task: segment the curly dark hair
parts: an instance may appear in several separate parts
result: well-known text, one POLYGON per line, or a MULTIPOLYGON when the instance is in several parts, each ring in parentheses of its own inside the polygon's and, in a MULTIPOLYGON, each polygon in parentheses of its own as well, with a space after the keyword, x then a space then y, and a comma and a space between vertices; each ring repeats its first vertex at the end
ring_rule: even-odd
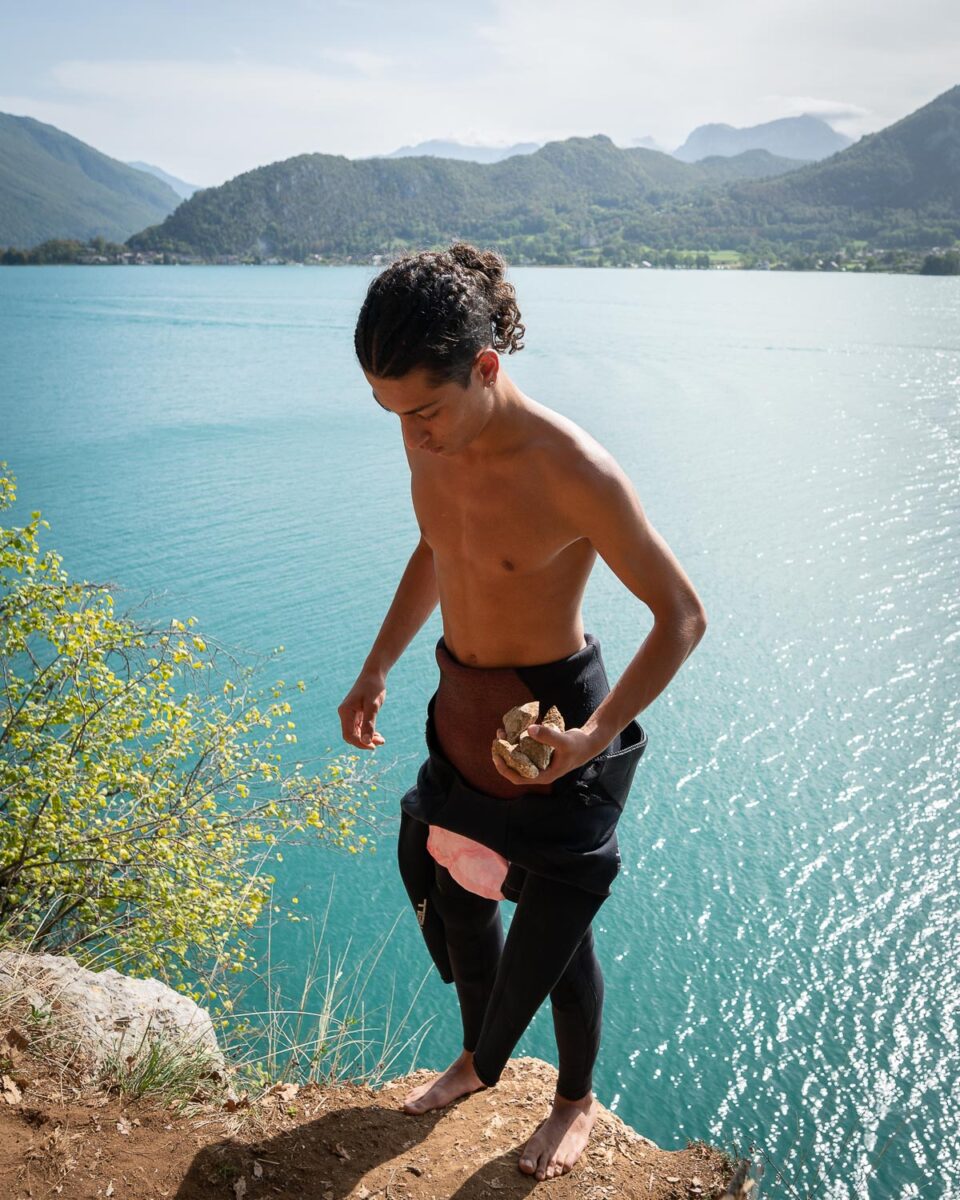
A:
POLYGON ((459 241, 443 252, 427 251, 402 256, 372 280, 359 314, 355 331, 355 350, 362 368, 373 377, 400 378, 419 366, 425 368, 437 384, 453 380, 466 388, 477 352, 489 346, 511 354, 523 348, 524 333, 513 285, 505 281, 506 262, 495 251, 482 251, 467 243, 459 241))

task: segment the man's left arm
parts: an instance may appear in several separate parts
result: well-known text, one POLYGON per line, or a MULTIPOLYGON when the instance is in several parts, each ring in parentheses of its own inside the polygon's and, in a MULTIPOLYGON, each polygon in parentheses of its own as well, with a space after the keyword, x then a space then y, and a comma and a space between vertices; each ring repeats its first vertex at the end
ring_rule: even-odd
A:
MULTIPOLYGON (((565 474, 564 505, 598 553, 627 588, 653 612, 653 627, 610 692, 580 729, 562 733, 548 726, 532 725, 527 734, 555 748, 550 766, 537 778, 546 785, 601 753, 638 713, 647 707, 666 687, 703 636, 708 624, 704 608, 689 578, 662 537, 650 523, 629 479, 610 454, 599 447, 588 457, 580 459, 565 474)), ((497 770, 507 778, 521 778, 495 759, 497 770)))
POLYGON ((653 627, 612 689, 582 728, 592 739, 594 754, 601 752, 626 725, 664 690, 703 636, 708 624, 704 607, 691 582, 664 539, 650 523, 628 477, 612 457, 605 453, 602 458, 593 458, 577 472, 569 496, 577 506, 583 530, 601 558, 633 594, 647 605, 654 617, 653 627))

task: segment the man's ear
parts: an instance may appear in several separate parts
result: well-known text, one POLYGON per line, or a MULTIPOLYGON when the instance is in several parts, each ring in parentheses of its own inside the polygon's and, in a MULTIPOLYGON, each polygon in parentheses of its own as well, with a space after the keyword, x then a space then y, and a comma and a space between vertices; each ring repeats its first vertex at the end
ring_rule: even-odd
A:
POLYGON ((497 351, 491 347, 487 347, 479 352, 475 360, 474 367, 479 373, 481 382, 484 387, 493 386, 496 382, 498 377, 500 360, 497 351))

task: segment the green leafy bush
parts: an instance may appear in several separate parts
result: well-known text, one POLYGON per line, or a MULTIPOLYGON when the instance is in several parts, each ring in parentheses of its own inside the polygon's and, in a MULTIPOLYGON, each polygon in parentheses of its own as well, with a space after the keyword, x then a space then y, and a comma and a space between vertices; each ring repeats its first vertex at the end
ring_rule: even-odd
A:
MULTIPOLYGON (((138 975, 153 975, 182 986, 204 978, 206 991, 193 997, 213 1000, 223 975, 254 967, 246 936, 269 901, 275 878, 266 868, 298 834, 355 854, 373 845, 361 827, 372 822, 364 802, 375 785, 354 754, 329 761, 319 775, 284 767, 282 748, 296 743, 295 726, 283 679, 262 693, 253 690, 255 667, 242 665, 195 631, 196 618, 153 625, 141 617, 116 614, 110 585, 69 580, 60 555, 48 549, 41 557, 36 534, 47 524, 36 511, 26 526, 0 529, 0 925, 8 941, 28 941, 32 949, 74 952, 138 975), (232 678, 224 678, 219 659, 230 657, 232 678)), ((0 511, 12 506, 16 484, 4 461, 0 466, 0 511)))

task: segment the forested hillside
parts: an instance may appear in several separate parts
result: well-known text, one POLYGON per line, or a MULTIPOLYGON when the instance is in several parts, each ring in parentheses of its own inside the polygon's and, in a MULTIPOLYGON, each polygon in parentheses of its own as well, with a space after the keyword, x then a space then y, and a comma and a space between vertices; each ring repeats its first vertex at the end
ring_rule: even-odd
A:
POLYGON ((54 238, 90 239, 98 236, 118 241, 173 212, 181 198, 163 182, 107 156, 53 126, 29 118, 0 114, 0 245, 27 247, 54 238))
POLYGON ((426 157, 358 160, 319 154, 306 155, 258 169, 193 197, 162 224, 129 240, 139 250, 169 250, 209 256, 257 254, 302 258, 309 254, 362 255, 462 236, 502 245, 541 261, 566 261, 574 248, 598 244, 611 230, 628 225, 642 235, 663 205, 722 186, 732 179, 757 178, 796 168, 796 164, 759 151, 687 165, 655 150, 617 148, 608 137, 600 135, 551 143, 534 153, 487 165, 426 157))
POLYGON ((859 238, 882 240, 891 245, 920 245, 947 244, 960 235, 960 85, 907 117, 822 162, 805 167, 779 179, 738 184, 729 189, 731 212, 720 212, 715 229, 725 228, 731 215, 742 224, 762 225, 769 237, 787 239, 809 236, 813 227, 859 238))

